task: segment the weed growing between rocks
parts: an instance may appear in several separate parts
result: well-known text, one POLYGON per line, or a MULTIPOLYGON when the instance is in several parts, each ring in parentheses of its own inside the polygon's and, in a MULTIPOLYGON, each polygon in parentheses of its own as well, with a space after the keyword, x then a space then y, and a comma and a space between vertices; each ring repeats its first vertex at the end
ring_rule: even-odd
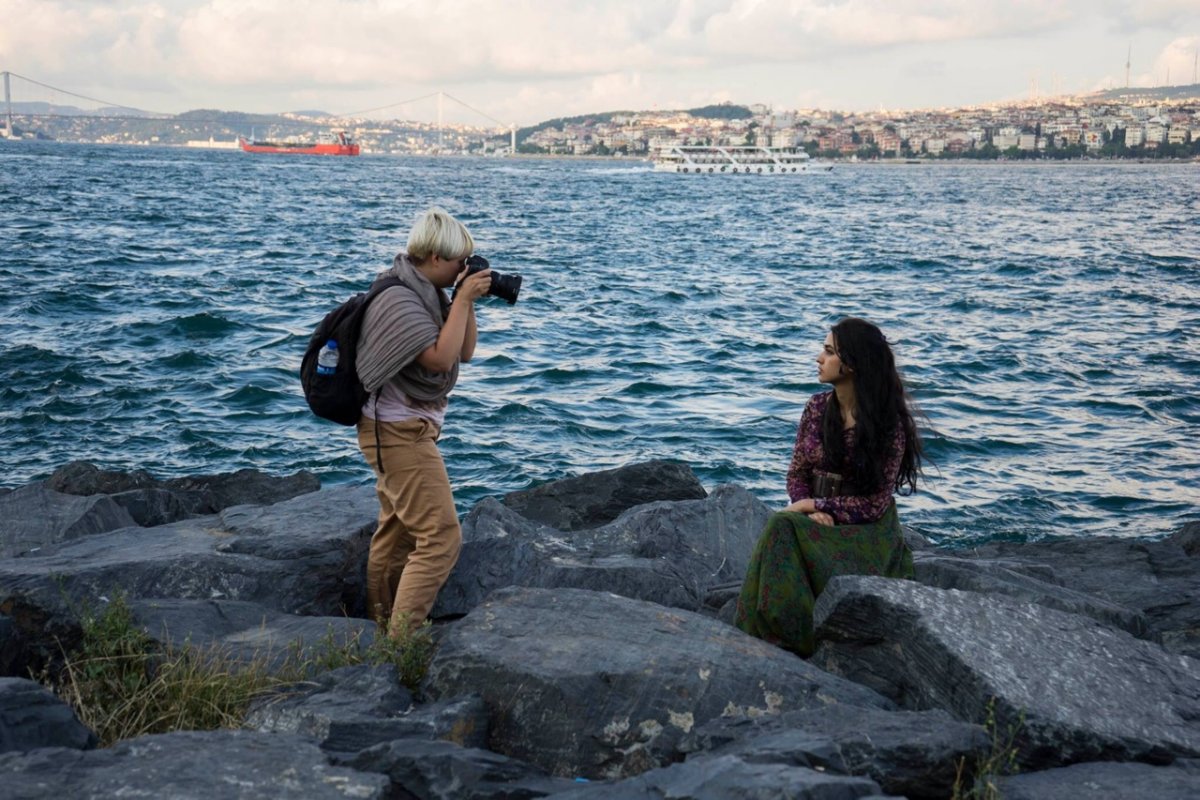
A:
POLYGON ((1023 724, 1023 714, 1018 721, 1009 725, 1007 731, 1001 731, 995 713, 995 697, 988 702, 984 727, 991 741, 989 752, 978 758, 973 773, 974 777, 969 787, 965 785, 965 758, 959 759, 956 770, 956 776, 951 800, 1002 800, 997 782, 1000 777, 1014 774, 1018 771, 1016 738, 1023 724))
POLYGON ((292 660, 299 664, 305 674, 312 675, 346 666, 362 664, 395 664, 400 682, 411 690, 415 690, 427 671, 435 649, 429 620, 412 631, 406 624, 398 626, 402 633, 388 637, 386 622, 378 621, 374 639, 364 647, 361 642, 361 633, 357 632, 345 643, 337 641, 333 631, 329 631, 311 652, 305 655, 302 647, 294 647, 292 660))
POLYGON ((102 747, 142 735, 183 730, 206 730, 240 727, 251 700, 290 689, 328 670, 358 664, 395 664, 402 683, 413 689, 425 675, 434 650, 428 622, 405 636, 390 638, 381 631, 365 648, 357 635, 339 643, 332 630, 311 649, 297 642, 282 663, 270 663, 265 656, 248 661, 234 659, 218 647, 200 648, 187 643, 180 647, 162 647, 138 626, 124 597, 117 597, 98 613, 87 611, 81 615, 82 641, 76 650, 66 655, 53 677, 47 669, 40 679, 74 709, 82 722, 96 733, 102 747))

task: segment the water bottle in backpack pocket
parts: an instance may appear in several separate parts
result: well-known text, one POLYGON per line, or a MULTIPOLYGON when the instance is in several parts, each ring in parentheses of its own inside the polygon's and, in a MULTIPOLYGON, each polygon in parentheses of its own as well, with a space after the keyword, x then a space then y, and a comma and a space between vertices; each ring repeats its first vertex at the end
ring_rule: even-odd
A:
POLYGON ((325 344, 318 354, 316 371, 318 375, 332 375, 336 373, 339 357, 338 346, 336 340, 330 339, 325 344))

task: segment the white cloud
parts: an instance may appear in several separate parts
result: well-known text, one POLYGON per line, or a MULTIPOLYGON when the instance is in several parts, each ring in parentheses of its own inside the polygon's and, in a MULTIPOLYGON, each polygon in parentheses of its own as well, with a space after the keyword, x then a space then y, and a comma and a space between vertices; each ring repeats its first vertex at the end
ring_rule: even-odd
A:
POLYGON ((1154 61, 1151 76, 1154 85, 1173 85, 1194 83, 1197 66, 1197 54, 1200 50, 1200 36, 1189 36, 1173 39, 1159 54, 1154 61))
MULTIPOLYGON (((802 97, 836 98, 849 86, 867 86, 905 74, 901 63, 887 64, 887 54, 904 52, 904 63, 946 64, 936 88, 943 90, 964 70, 944 50, 979 47, 976 58, 1005 58, 1002 42, 1045 42, 1044 61, 1089 63, 1090 53, 1054 52, 1054 40, 1088 24, 1133 37, 1138 30, 1159 30, 1153 51, 1161 50, 1165 25, 1186 50, 1187 33, 1200 31, 1200 10, 1195 1, 1033 0, 576 0, 117 0, 0 0, 0 67, 74 90, 118 98, 137 93, 145 107, 176 111, 204 103, 264 110, 315 106, 337 111, 381 105, 442 88, 457 95, 485 84, 498 112, 526 119, 560 102, 564 113, 593 102, 591 109, 645 107, 677 100, 706 102, 718 96, 744 100, 802 97)), ((1158 60, 1185 74, 1190 55, 1164 49, 1158 60)), ((1074 76, 1076 85, 1087 85, 1112 66, 1074 76)), ((995 90, 981 84, 976 89, 985 101, 995 90)))

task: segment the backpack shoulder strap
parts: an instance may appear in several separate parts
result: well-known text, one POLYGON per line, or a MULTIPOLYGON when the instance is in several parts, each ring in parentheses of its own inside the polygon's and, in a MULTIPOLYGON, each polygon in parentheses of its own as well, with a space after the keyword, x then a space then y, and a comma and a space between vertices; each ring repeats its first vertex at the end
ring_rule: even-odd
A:
POLYGON ((406 285, 401 279, 393 276, 386 276, 375 280, 368 289, 366 302, 368 302, 376 296, 387 289, 406 285))

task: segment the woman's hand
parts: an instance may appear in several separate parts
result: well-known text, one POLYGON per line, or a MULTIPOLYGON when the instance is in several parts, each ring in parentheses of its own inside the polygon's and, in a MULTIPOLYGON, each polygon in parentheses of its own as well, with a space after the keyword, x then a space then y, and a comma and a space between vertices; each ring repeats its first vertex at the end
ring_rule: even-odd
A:
POLYGON ((786 512, 796 512, 800 513, 811 514, 816 511, 814 502, 812 498, 804 498, 787 506, 783 511, 786 512))
POLYGON ((468 302, 472 302, 487 294, 491 284, 491 272, 489 268, 468 276, 465 267, 456 280, 456 289, 454 295, 456 299, 462 295, 466 295, 468 302))
POLYGON ((825 512, 817 511, 815 507, 815 501, 811 498, 804 498, 789 505, 782 511, 789 512, 803 513, 807 515, 815 522, 822 525, 833 526, 835 523, 831 515, 825 512))

